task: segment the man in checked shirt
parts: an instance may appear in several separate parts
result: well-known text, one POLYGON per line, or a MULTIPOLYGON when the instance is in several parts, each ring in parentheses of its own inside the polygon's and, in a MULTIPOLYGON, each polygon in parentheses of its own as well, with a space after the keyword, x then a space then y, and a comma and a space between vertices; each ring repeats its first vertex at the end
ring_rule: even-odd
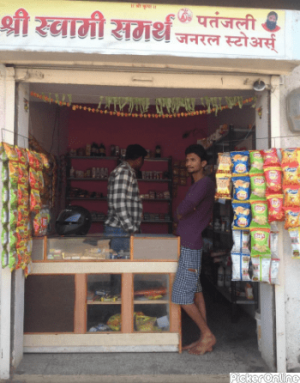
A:
POLYGON ((125 161, 116 167, 109 177, 108 184, 108 217, 105 223, 104 234, 115 237, 111 240, 111 248, 118 253, 122 250, 129 251, 129 237, 125 238, 123 237, 139 231, 142 218, 142 203, 139 194, 139 190, 136 177, 136 173, 142 166, 147 152, 141 145, 136 144, 127 146, 125 161), (121 236, 121 238, 116 237, 121 236))

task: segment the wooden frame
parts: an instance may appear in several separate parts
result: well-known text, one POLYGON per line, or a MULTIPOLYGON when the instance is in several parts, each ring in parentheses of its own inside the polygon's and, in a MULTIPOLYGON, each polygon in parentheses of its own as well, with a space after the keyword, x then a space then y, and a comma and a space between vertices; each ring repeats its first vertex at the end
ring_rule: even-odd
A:
POLYGON ((87 330, 87 274, 75 274, 75 290, 74 325, 74 333, 79 334, 85 334, 87 330))

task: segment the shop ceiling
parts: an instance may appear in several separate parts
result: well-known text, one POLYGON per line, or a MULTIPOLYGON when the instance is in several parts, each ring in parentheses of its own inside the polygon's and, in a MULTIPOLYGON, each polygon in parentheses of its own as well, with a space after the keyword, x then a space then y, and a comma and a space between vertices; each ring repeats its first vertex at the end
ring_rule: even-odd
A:
MULTIPOLYGON (((227 90, 193 89, 167 88, 130 87, 102 86, 83 85, 61 84, 38 84, 30 84, 30 91, 42 94, 49 95, 51 92, 53 99, 55 94, 59 94, 59 99, 62 99, 62 95, 72 94, 72 103, 99 104, 99 96, 131 97, 150 98, 151 104, 155 104, 155 98, 164 97, 188 97, 196 99, 196 104, 201 104, 200 97, 223 97, 242 96, 246 98, 254 96, 256 92, 249 90, 227 90)), ((32 101, 44 102, 33 97, 30 97, 32 101)))

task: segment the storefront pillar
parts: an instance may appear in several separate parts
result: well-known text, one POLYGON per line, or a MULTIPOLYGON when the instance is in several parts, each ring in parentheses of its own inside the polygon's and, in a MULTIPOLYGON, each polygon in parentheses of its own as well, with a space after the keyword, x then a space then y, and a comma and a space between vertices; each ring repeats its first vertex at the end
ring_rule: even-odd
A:
MULTIPOLYGON (((279 232, 278 243, 278 256, 280 260, 279 279, 279 285, 275 285, 275 304, 276 326, 276 344, 277 366, 277 372, 286 372, 286 315, 285 294, 286 296, 285 287, 285 270, 283 242, 283 223, 278 223, 279 232)), ((280 115, 280 76, 273 76, 271 79, 270 109, 271 139, 271 147, 277 148, 281 148, 280 115)))
MULTIPOLYGON (((1 269, 0 270, 0 349, 0 379, 8 379, 10 375, 11 343, 11 308, 12 274, 9 268, 1 269)), ((0 99, 1 111, 0 109, 1 121, 1 140, 8 142, 6 143, 14 144, 15 114, 15 73, 14 68, 1 66, 0 69, 0 80, 1 84, 0 99)), ((2 201, 0 201, 0 206, 2 210, 2 201)), ((0 171, 1 169, 2 164, 0 162, 0 171)), ((0 249, 2 253, 2 244, 0 249)))

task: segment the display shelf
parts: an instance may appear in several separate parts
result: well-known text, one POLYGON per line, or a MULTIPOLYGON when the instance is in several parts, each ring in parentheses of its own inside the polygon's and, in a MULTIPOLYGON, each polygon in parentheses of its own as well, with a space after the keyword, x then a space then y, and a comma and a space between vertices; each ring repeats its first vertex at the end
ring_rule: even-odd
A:
POLYGON ((67 158, 72 159, 78 159, 95 160, 115 160, 115 161, 119 159, 119 157, 113 157, 109 156, 105 157, 97 156, 70 156, 67 158))
POLYGON ((71 177, 67 177, 67 180, 72 181, 106 181, 107 183, 108 179, 107 178, 103 179, 99 178, 83 178, 71 177))
POLYGON ((145 223, 171 223, 174 221, 168 220, 143 220, 140 222, 145 223))
POLYGON ((90 198, 78 197, 68 197, 65 199, 69 200, 73 200, 90 201, 94 200, 97 201, 106 201, 107 199, 107 197, 100 197, 94 198, 88 197, 90 198))
POLYGON ((135 298, 134 303, 135 304, 144 304, 142 305, 147 304, 169 304, 169 300, 136 300, 135 298))
POLYGON ((165 157, 153 157, 149 158, 145 158, 145 161, 150 162, 166 162, 171 161, 171 158, 165 157))
POLYGON ((137 179, 138 182, 172 182, 172 180, 170 179, 137 179))
POLYGON ((156 198, 154 199, 141 199, 142 202, 171 202, 172 200, 170 198, 166 199, 164 198, 160 199, 156 198))
POLYGON ((121 300, 118 300, 114 302, 110 302, 106 301, 103 302, 99 301, 87 300, 87 304, 90 305, 121 305, 121 300))

